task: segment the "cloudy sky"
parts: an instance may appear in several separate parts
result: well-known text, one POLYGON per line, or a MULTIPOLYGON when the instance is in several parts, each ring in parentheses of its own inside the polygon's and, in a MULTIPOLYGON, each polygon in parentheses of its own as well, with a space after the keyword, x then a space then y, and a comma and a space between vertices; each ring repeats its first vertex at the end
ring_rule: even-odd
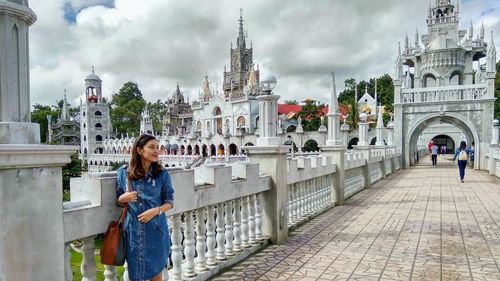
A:
MULTIPOLYGON (((254 62, 260 65, 261 73, 273 73, 278 79, 276 93, 282 96, 281 100, 313 98, 326 102, 328 98, 331 70, 336 73, 338 89, 342 89, 344 80, 353 76, 358 81, 392 72, 398 43, 403 40, 406 31, 412 43, 417 27, 421 35, 428 32, 425 23, 429 2, 421 0, 406 1, 396 0, 313 0, 291 1, 265 0, 240 1, 232 0, 190 1, 149 0, 30 0, 30 6, 39 19, 30 29, 31 89, 32 104, 38 103, 51 105, 63 97, 63 89, 67 89, 69 102, 74 106, 84 94, 84 80, 93 67, 103 81, 104 96, 109 97, 128 81, 136 81, 148 101, 164 100, 171 95, 177 82, 191 100, 198 96, 203 76, 207 74, 214 87, 221 84, 224 66, 229 64, 229 51, 231 43, 235 44, 238 30, 239 9, 243 9, 244 27, 248 34, 247 43, 253 42, 254 62)), ((460 28, 465 30, 472 20, 475 33, 483 21, 488 35, 492 29, 496 35, 495 45, 500 52, 500 0, 460 0, 461 18, 460 28)))

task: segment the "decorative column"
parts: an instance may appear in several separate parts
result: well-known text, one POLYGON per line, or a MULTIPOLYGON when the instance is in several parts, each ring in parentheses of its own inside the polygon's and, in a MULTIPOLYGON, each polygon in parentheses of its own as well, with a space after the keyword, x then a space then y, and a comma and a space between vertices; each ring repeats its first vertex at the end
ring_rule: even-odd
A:
MULTIPOLYGON (((387 145, 391 146, 394 145, 394 124, 392 120, 390 120, 387 125, 387 145)), ((392 119, 392 114, 391 117, 392 119)))
POLYGON ((247 153, 250 160, 259 163, 260 172, 267 175, 271 176, 271 190, 265 193, 263 197, 263 224, 262 228, 263 235, 267 235, 271 237, 272 242, 278 244, 284 242, 288 237, 287 217, 288 193, 286 182, 287 170, 286 154, 291 147, 282 145, 279 137, 277 137, 277 107, 278 95, 272 95, 272 90, 276 84, 276 78, 269 75, 261 80, 261 88, 264 93, 256 98, 259 100, 259 126, 260 134, 256 146, 246 146, 243 148, 247 153))
POLYGON ((359 117, 360 121, 358 124, 359 132, 359 137, 358 135, 359 140, 358 142, 358 146, 367 146, 369 145, 368 138, 368 128, 367 117, 366 113, 361 113, 359 117))
MULTIPOLYGON (((394 112, 396 120, 402 120, 403 116, 403 108, 401 102, 402 80, 402 61, 401 52, 398 44, 398 49, 397 58, 394 67, 393 81, 394 85, 394 112)), ((393 140, 393 144, 401 148, 402 154, 402 162, 403 168, 409 167, 409 159, 407 155, 405 155, 405 150, 403 138, 403 133, 402 122, 397 122, 394 126, 393 132, 394 134, 393 140)), ((418 85, 419 81, 416 81, 415 87, 419 86, 418 85)), ((420 70, 416 67, 415 71, 420 70)), ((417 77, 417 73, 415 73, 415 77, 417 77)))
POLYGON ((330 184, 333 188, 330 191, 332 195, 331 198, 336 198, 336 205, 345 205, 345 189, 344 185, 345 177, 345 167, 344 169, 345 158, 346 144, 342 144, 340 140, 339 123, 339 119, 340 113, 336 89, 334 73, 332 71, 332 89, 329 102, 328 125, 328 138, 325 146, 321 146, 322 153, 332 158, 332 162, 338 166, 335 173, 331 178, 330 184))
POLYGON ((377 121, 376 134, 376 141, 375 145, 378 146, 383 146, 385 145, 384 140, 384 127, 383 123, 382 106, 379 106, 377 121))
POLYGON ((302 153, 303 141, 304 130, 301 123, 302 119, 300 116, 297 118, 298 124, 296 131, 295 131, 299 138, 299 143, 297 144, 298 152, 301 153, 302 153))
POLYGON ((0 232, 0 260, 0 280, 65 280, 65 260, 62 200, 62 166, 71 161, 69 155, 76 151, 78 147, 41 145, 39 125, 30 122, 29 67, 29 28, 36 20, 36 16, 28 5, 28 1, 9 0, 11 1, 0 1, 0 51, 2 55, 0 61, 0 207, 0 224, 3 228, 0 232))
POLYGON ((491 141, 490 143, 495 145, 499 143, 500 135, 500 124, 499 120, 494 119, 492 123, 492 136, 491 141))

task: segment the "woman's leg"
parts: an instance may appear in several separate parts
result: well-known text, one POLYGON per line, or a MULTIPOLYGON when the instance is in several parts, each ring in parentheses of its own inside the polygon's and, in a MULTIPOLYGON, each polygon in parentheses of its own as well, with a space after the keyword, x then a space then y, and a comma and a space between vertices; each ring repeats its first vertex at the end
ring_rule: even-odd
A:
POLYGON ((465 169, 467 161, 461 160, 458 161, 459 171, 460 179, 463 181, 465 174, 465 169))
POLYGON ((162 281, 162 272, 160 272, 157 276, 153 277, 150 281, 162 281))

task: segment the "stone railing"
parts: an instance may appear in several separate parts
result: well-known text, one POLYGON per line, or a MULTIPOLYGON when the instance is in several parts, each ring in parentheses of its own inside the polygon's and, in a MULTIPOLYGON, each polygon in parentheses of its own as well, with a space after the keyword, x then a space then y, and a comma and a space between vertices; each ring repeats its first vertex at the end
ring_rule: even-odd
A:
MULTIPOLYGON (((171 235, 171 267, 168 271, 169 280, 205 280, 221 270, 241 260, 262 246, 266 237, 262 230, 263 201, 270 186, 270 176, 259 176, 259 168, 257 164, 245 163, 235 163, 228 166, 199 167, 192 170, 171 171, 172 183, 175 189, 175 208, 167 212, 171 235)), ((84 280, 95 280, 96 268, 94 257, 95 246, 94 237, 106 231, 107 224, 118 217, 120 210, 115 204, 116 194, 116 173, 111 172, 91 175, 85 178, 72 179, 71 188, 71 202, 66 203, 63 216, 66 257, 66 280, 72 280, 69 259, 69 242, 80 238, 83 244, 82 251, 83 256, 81 271, 84 280)), ((117 280, 116 268, 112 266, 105 266, 105 280, 117 280)), ((124 280, 128 280, 128 274, 125 270, 124 280)), ((167 269, 163 277, 167 278, 167 269)))
MULTIPOLYGON (((209 164, 189 170, 171 170, 170 173, 175 191, 175 207, 168 214, 171 237, 171 261, 169 269, 164 271, 164 280, 201 280, 206 280, 223 269, 240 261, 266 244, 271 234, 262 226, 272 224, 262 215, 266 211, 272 177, 259 174, 259 164, 247 162, 209 164)), ((336 205, 336 194, 343 194, 344 198, 348 198, 400 168, 400 155, 394 147, 370 148, 363 151, 351 151, 345 154, 346 159, 342 166, 337 165, 331 156, 321 155, 298 156, 287 160, 286 171, 286 209, 288 228, 293 228, 336 205), (334 185, 338 169, 345 169, 345 176, 342 187, 334 185)), ((81 272, 84 280, 95 280, 96 266, 94 259, 95 245, 95 236, 105 232, 108 222, 116 219, 120 210, 115 204, 116 176, 114 172, 87 175, 83 178, 71 179, 71 202, 65 203, 64 214, 64 229, 66 261, 66 280, 72 280, 69 259, 70 242, 78 239, 82 241, 83 246, 81 250, 83 257, 81 272)), ((105 266, 105 280, 117 280, 117 269, 112 266, 105 266)), ((128 277, 125 264, 124 281, 128 277)))
POLYGON ((456 86, 434 87, 424 88, 404 89, 401 91, 400 102, 402 104, 425 103, 431 102, 454 101, 479 100, 487 98, 487 91, 486 84, 479 84, 475 85, 460 85, 456 86))
POLYGON ((496 143, 498 144, 491 144, 490 147, 490 151, 488 155, 486 157, 488 170, 490 174, 494 175, 499 178, 500 178, 500 144, 496 143))

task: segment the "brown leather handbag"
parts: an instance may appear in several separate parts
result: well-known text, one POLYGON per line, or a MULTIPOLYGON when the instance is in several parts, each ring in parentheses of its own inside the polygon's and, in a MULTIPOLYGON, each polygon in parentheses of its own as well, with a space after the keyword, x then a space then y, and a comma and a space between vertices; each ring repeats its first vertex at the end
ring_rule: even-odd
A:
MULTIPOLYGON (((118 220, 110 222, 101 245, 100 255, 101 257, 101 263, 106 265, 123 266, 126 258, 127 239, 123 224, 128 208, 128 203, 124 208, 118 220)), ((127 189, 129 193, 131 190, 131 184, 129 177, 127 183, 127 189)))

